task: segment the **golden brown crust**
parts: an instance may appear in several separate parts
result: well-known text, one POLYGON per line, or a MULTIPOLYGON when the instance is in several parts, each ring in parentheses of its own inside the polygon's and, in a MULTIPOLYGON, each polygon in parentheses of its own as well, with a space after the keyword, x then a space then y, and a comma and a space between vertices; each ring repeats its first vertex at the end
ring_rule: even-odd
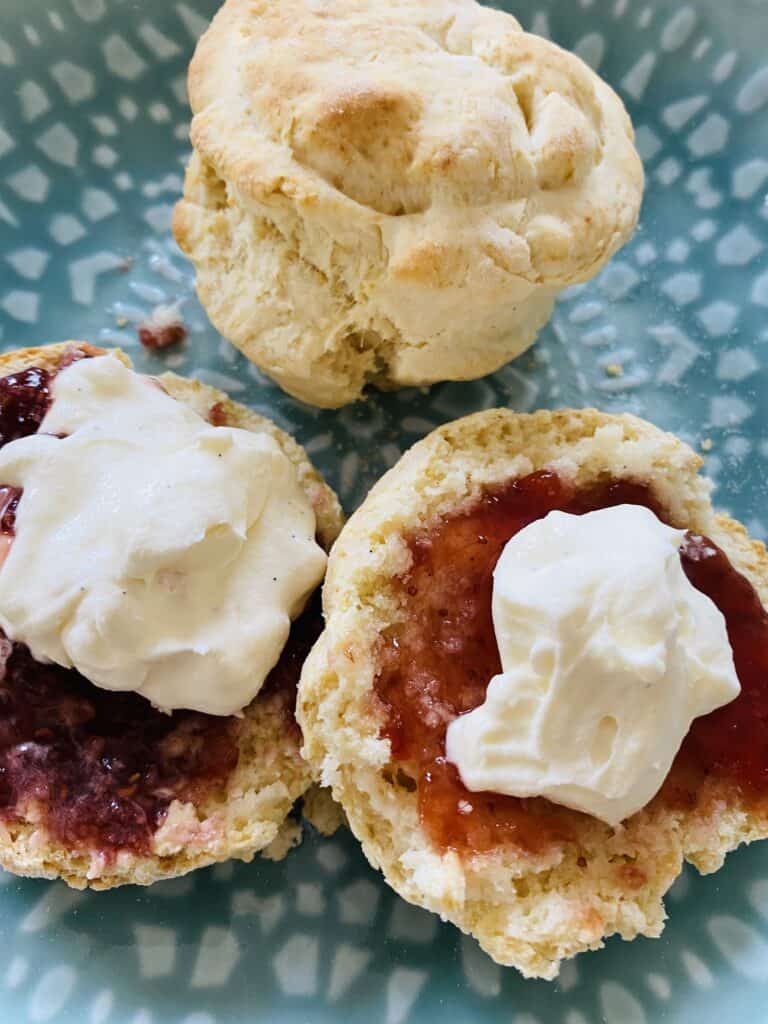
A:
POLYGON ((217 327, 287 391, 315 405, 337 406, 356 399, 368 380, 384 388, 477 377, 497 368, 528 347, 549 315, 558 289, 592 277, 630 235, 636 222, 644 182, 628 116, 617 96, 577 57, 522 29, 511 15, 464 0, 342 0, 321 8, 307 0, 227 0, 199 43, 188 74, 194 153, 173 225, 178 243, 196 265, 198 294, 217 327))
MULTIPOLYGON (((77 358, 79 353, 91 356, 102 354, 107 350, 82 341, 69 340, 58 343, 15 350, 0 354, 0 376, 6 376, 33 366, 55 372, 67 358, 77 358)), ((131 361, 119 350, 114 350, 119 358, 129 366, 131 361)))
MULTIPOLYGON (((71 887, 103 889, 127 883, 144 885, 222 860, 236 858, 249 861, 259 850, 272 857, 283 856, 300 835, 298 824, 288 817, 297 799, 305 793, 313 780, 311 770, 300 754, 298 731, 286 728, 284 699, 278 694, 260 694, 245 711, 238 737, 239 761, 223 792, 211 794, 197 804, 174 802, 164 823, 153 837, 151 855, 141 856, 122 850, 112 862, 96 853, 72 850, 51 836, 34 816, 17 823, 0 823, 0 866, 22 875, 64 879, 71 887)), ((316 511, 319 539, 328 550, 341 528, 342 515, 338 500, 311 464, 303 448, 270 421, 235 402, 216 389, 169 373, 160 378, 170 394, 206 415, 217 405, 219 418, 233 426, 270 433, 296 467, 299 479, 316 511)), ((0 355, 0 377, 35 365, 54 372, 75 348, 94 356, 104 351, 77 341, 26 349, 0 355)), ((130 360, 117 349, 118 356, 130 366, 130 360)))
POLYGON ((475 936, 491 956, 532 976, 554 978, 562 959, 602 945, 605 937, 618 931, 625 939, 661 933, 665 916, 662 898, 687 858, 704 872, 719 868, 726 853, 740 843, 768 836, 768 811, 748 806, 730 786, 712 781, 703 785, 695 808, 679 809, 659 798, 615 830, 592 818, 567 811, 578 840, 534 855, 510 846, 466 859, 434 849, 420 825, 415 794, 391 780, 389 742, 380 736, 381 719, 372 695, 379 635, 402 614, 392 579, 408 569, 410 555, 403 538, 471 502, 487 487, 550 466, 579 485, 593 484, 601 475, 647 481, 675 524, 709 535, 753 584, 768 608, 768 557, 762 543, 750 540, 741 524, 712 512, 709 483, 697 474, 702 460, 678 439, 633 416, 612 416, 588 409, 519 415, 503 409, 482 412, 443 426, 412 448, 377 484, 344 529, 331 555, 324 593, 326 629, 305 664, 300 684, 297 715, 305 738, 304 752, 343 808, 370 861, 405 899, 433 910, 475 936))

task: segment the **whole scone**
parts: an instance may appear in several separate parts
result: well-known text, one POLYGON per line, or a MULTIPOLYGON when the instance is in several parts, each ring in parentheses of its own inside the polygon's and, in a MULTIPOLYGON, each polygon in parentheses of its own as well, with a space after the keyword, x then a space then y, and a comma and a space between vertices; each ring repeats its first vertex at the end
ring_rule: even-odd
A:
POLYGON ((496 369, 531 345, 562 288, 591 278, 629 237, 637 220, 644 180, 629 118, 618 96, 578 58, 543 38, 524 32, 513 16, 466 0, 344 0, 320 4, 305 0, 226 0, 197 47, 189 72, 193 152, 173 226, 177 241, 196 266, 198 294, 216 327, 288 393, 317 406, 336 407, 357 399, 368 382, 382 388, 475 378, 496 369))
MULTIPOLYGON (((34 704, 38 724, 45 723, 24 741, 39 745, 40 773, 19 797, 0 779, 0 866, 26 876, 64 879, 71 887, 105 889, 127 883, 144 885, 232 857, 248 861, 259 851, 273 858, 281 858, 300 836, 300 827, 290 815, 295 803, 312 786, 312 772, 300 754, 301 737, 295 721, 295 687, 301 665, 320 627, 318 600, 314 599, 294 625, 281 657, 259 693, 241 716, 223 717, 181 711, 167 716, 138 695, 99 690, 73 671, 33 663, 26 649, 1 638, 2 676, 0 683, 0 757, 4 765, 15 756, 14 744, 30 727, 25 708, 12 699, 13 684, 31 670, 35 673, 24 691, 34 704), (95 795, 103 806, 104 772, 87 767, 95 756, 108 771, 121 772, 121 751, 134 742, 162 752, 171 765, 180 765, 181 796, 172 798, 161 790, 167 779, 157 783, 161 808, 142 842, 131 841, 133 825, 152 813, 155 797, 148 788, 154 767, 150 756, 141 773, 116 790, 108 819, 93 823, 105 840, 102 846, 89 835, 77 836, 67 819, 68 808, 95 795), (184 780, 186 766, 199 764, 201 749, 203 766, 212 776, 184 780), (49 764, 56 764, 55 774, 47 775, 49 764)), ((300 483, 315 510, 318 540, 327 551, 341 528, 342 516, 337 498, 310 463, 304 449, 274 424, 199 381, 164 373, 159 379, 166 391, 213 423, 268 433, 294 465, 300 483)), ((16 351, 0 356, 0 403, 13 402, 22 389, 40 385, 32 367, 54 374, 76 358, 98 358, 105 351, 78 341, 16 351)))
POLYGON ((697 474, 702 460, 682 441, 631 415, 606 415, 590 409, 521 415, 505 410, 485 411, 444 426, 413 447, 377 484, 344 529, 332 552, 324 590, 325 630, 303 668, 297 711, 307 756, 341 805, 370 862, 403 898, 433 911, 475 936, 493 958, 530 976, 554 978, 564 958, 602 945, 606 936, 659 936, 665 917, 662 898, 687 859, 704 873, 718 869, 729 849, 768 835, 768 794, 759 768, 768 755, 764 715, 768 661, 768 558, 763 544, 750 540, 740 523, 712 511, 709 482, 697 474), (502 543, 521 525, 493 520, 493 503, 511 486, 562 509, 581 495, 601 508, 619 501, 650 505, 670 524, 708 537, 722 554, 697 537, 698 551, 715 566, 712 577, 735 612, 725 612, 730 635, 765 647, 736 653, 743 692, 734 702, 694 723, 662 788, 649 804, 617 827, 538 798, 524 800, 468 791, 452 781, 444 758, 420 755, 460 712, 479 703, 467 693, 485 692, 491 673, 482 673, 495 639, 490 631, 490 577, 502 543), (476 528, 472 517, 482 502, 497 535, 476 528), (736 581, 730 595, 717 580, 726 556, 736 581), (433 673, 437 658, 451 683, 433 673))

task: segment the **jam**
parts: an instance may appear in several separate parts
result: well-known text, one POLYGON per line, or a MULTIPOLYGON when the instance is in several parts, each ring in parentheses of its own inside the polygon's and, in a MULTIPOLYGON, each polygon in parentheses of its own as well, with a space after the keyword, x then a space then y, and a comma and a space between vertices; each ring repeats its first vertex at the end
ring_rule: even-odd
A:
POLYGON ((33 801, 41 808, 44 824, 53 835, 70 847, 97 848, 105 852, 121 849, 147 853, 151 836, 161 822, 172 799, 193 799, 200 787, 221 784, 237 764, 237 720, 183 711, 165 715, 136 693, 111 692, 94 686, 75 671, 35 662, 25 646, 4 641, 10 649, 0 690, 0 814, 10 822, 33 801))
MULTIPOLYGON (((556 509, 577 514, 625 503, 645 505, 664 520, 664 513, 649 487, 638 482, 609 480, 580 492, 550 471, 540 471, 488 492, 471 508, 410 539, 412 567, 398 582, 404 619, 383 639, 380 670, 374 685, 384 713, 383 733, 390 741, 399 783, 417 789, 421 821, 436 846, 466 853, 485 853, 506 842, 536 852, 574 837, 582 815, 541 799, 523 799, 465 789, 455 767, 445 760, 445 735, 450 721, 484 702, 487 685, 501 668, 491 614, 492 572, 506 542, 522 528, 556 509)), ((750 583, 732 567, 723 553, 708 539, 688 534, 681 552, 682 565, 692 584, 712 599, 724 615, 742 692, 734 702, 693 722, 659 798, 695 807, 704 778, 715 775, 755 795, 768 792, 768 617, 750 583)))
MULTIPOLYGON (((123 849, 145 854, 173 799, 194 801, 223 786, 238 763, 239 718, 204 715, 193 711, 159 712, 143 697, 129 692, 112 692, 94 686, 76 671, 34 661, 25 645, 9 642, 0 631, 0 817, 8 826, 25 817, 31 803, 52 835, 71 848, 96 849, 108 857, 123 849)), ((50 402, 50 373, 33 368, 0 380, 0 432, 3 443, 37 431, 50 402)), ((294 717, 295 691, 304 658, 320 631, 322 623, 318 592, 295 624, 280 659, 263 686, 264 699, 280 699, 284 709, 286 734, 299 734, 294 717)), ((0 487, 3 533, 12 534, 20 491, 0 487)))
POLYGON ((208 412, 208 420, 211 425, 216 426, 222 426, 227 425, 227 416, 226 409, 223 402, 219 401, 212 404, 208 412))
MULTIPOLYGON (((0 639, 6 661, 4 677, 0 683, 0 816, 9 824, 20 817, 32 801, 39 807, 47 829, 62 842, 72 848, 97 849, 108 855, 123 849, 145 854, 173 799, 194 802, 225 783, 238 762, 239 718, 215 716, 185 710, 165 714, 136 693, 108 691, 94 686, 76 671, 34 662, 26 646, 0 639)), ((277 696, 284 704, 286 734, 299 736, 293 713, 296 687, 303 660, 321 629, 319 598, 315 598, 294 625, 281 657, 263 686, 264 699, 277 696)))
POLYGON ((2 486, 0 489, 0 534, 6 535, 12 537, 15 531, 16 514, 22 491, 19 487, 2 486))
POLYGON ((323 630, 323 622, 321 600, 321 590, 319 586, 309 599, 303 612, 292 624, 289 639, 277 663, 268 676, 260 692, 266 696, 277 693, 281 694, 289 708, 290 724, 300 737, 299 727, 295 720, 294 713, 298 683, 303 665, 312 648, 323 630))
POLYGON ((0 379, 0 447, 14 440, 37 432, 48 410, 51 399, 51 374, 46 370, 32 367, 0 379))
MULTIPOLYGON (((50 406, 52 399, 51 389, 55 373, 38 367, 31 367, 0 379, 0 448, 10 442, 37 432, 50 406)), ((0 486, 0 534, 14 536, 16 512, 22 491, 18 488, 0 486)), ((63 353, 58 369, 62 369, 83 358, 98 354, 102 351, 84 343, 80 346, 71 346, 63 353)))
POLYGON ((746 578, 734 570, 724 553, 707 539, 689 535, 682 551, 683 567, 691 583, 713 601, 724 615, 741 690, 737 700, 695 720, 680 752, 680 771, 691 766, 702 774, 707 772, 734 780, 743 791, 757 798, 768 793, 768 616, 752 586, 746 578))

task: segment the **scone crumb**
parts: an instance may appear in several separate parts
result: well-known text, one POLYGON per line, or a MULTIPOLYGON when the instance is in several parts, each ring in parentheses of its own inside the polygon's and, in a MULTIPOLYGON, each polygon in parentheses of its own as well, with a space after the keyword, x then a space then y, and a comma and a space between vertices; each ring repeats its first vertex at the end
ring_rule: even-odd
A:
POLYGON ((149 318, 138 325, 138 334, 141 344, 148 349, 162 349, 181 342, 186 339, 188 332, 177 305, 158 305, 152 312, 149 318))
POLYGON ((275 837, 261 852, 263 858, 274 861, 279 861, 285 858, 289 851, 300 843, 302 838, 302 832, 300 824, 295 820, 287 818, 281 826, 275 837))
POLYGON ((700 447, 702 451, 707 452, 711 451, 713 446, 713 442, 711 438, 704 438, 700 443, 700 447))
POLYGON ((305 794, 303 800, 303 817, 323 835, 327 837, 333 835, 346 821, 342 808, 332 797, 330 790, 317 786, 312 786, 305 794))
POLYGON ((605 365, 605 373, 610 376, 616 378, 623 376, 624 372, 624 368, 623 365, 617 362, 613 362, 605 365))

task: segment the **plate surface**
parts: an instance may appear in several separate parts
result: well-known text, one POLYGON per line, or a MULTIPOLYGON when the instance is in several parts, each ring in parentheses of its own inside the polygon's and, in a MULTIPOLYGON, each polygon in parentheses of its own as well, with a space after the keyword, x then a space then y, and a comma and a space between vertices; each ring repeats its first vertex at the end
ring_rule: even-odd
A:
MULTIPOLYGON (((118 0, 0 0, 0 347, 5 349, 74 337, 125 346, 142 370, 176 369, 225 388, 298 435, 351 511, 384 468, 430 427, 461 414, 499 404, 519 409, 588 404, 642 414, 699 446, 717 483, 716 501, 764 538, 768 524, 768 65, 765 54, 768 19, 766 2, 583 0, 516 3, 522 24, 575 49, 620 90, 632 113, 649 178, 642 223, 634 239, 596 280, 565 295, 537 346, 515 364, 480 382, 379 396, 338 413, 316 412, 283 396, 216 335, 193 296, 190 273, 167 229, 188 149, 184 72, 194 42, 216 4, 203 0, 128 3, 118 0), (187 346, 156 359, 138 346, 136 324, 160 302, 179 302, 191 333, 187 346)), ((758 845, 732 855, 722 873, 704 880, 687 870, 668 897, 669 923, 661 941, 609 942, 606 950, 569 963, 557 984, 526 981, 496 966, 456 931, 397 899, 368 867, 351 836, 326 841, 311 838, 282 864, 223 865, 173 882, 100 894, 75 894, 59 883, 25 882, 0 874, 0 1020, 75 1024, 222 1024, 331 1021, 550 1024, 767 1021, 768 1005, 768 848, 758 845)))

